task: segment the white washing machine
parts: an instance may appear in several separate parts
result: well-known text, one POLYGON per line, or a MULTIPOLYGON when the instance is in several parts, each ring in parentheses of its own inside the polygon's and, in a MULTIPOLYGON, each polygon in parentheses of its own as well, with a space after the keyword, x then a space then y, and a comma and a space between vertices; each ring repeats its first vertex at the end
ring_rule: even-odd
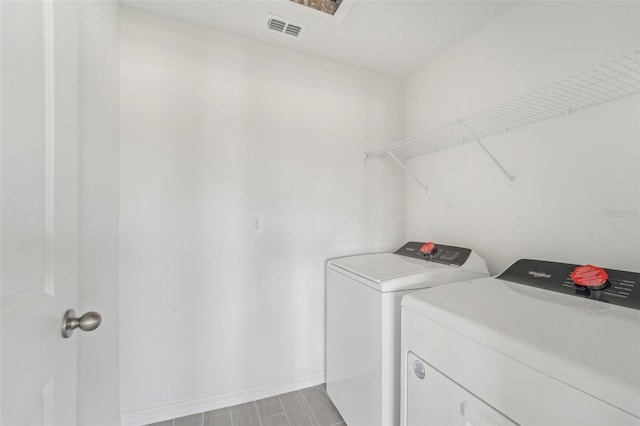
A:
POLYGON ((369 254, 332 259, 327 264, 327 335, 326 372, 327 392, 332 401, 349 426, 390 426, 399 424, 400 380, 400 301, 402 296, 410 291, 466 279, 489 276, 485 261, 470 249, 430 243, 409 242, 394 253, 369 254))
POLYGON ((456 283, 408 295, 402 302, 402 425, 576 425, 640 425, 640 273, 533 260, 519 260, 499 276, 456 283))

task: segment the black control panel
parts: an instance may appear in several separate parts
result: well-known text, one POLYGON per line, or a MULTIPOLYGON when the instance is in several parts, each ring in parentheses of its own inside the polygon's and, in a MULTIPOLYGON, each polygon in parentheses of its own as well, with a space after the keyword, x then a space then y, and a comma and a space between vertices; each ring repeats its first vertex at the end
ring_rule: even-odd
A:
POLYGON ((459 266, 463 265, 471 254, 471 250, 467 248, 443 245, 427 242, 408 242, 394 253, 400 255, 432 262, 455 266, 459 266))
POLYGON ((576 284, 572 278, 572 274, 580 265, 525 259, 521 259, 512 265, 496 278, 508 281, 566 294, 587 298, 604 302, 640 310, 640 283, 640 273, 629 272, 602 268, 608 277, 601 288, 595 289, 582 285, 576 284))

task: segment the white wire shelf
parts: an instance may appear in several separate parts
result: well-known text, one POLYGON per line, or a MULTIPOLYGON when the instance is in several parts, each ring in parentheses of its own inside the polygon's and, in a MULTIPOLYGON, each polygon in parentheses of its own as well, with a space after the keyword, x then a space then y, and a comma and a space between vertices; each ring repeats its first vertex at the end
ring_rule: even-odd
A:
POLYGON ((506 171, 484 146, 480 139, 602 104, 629 96, 640 92, 640 51, 635 51, 630 54, 619 57, 604 64, 597 65, 587 70, 555 83, 530 92, 480 112, 465 116, 457 120, 425 133, 401 140, 374 151, 365 153, 365 160, 387 153, 399 162, 394 153, 405 159, 429 153, 471 141, 477 141, 494 162, 509 179, 513 181, 506 171))

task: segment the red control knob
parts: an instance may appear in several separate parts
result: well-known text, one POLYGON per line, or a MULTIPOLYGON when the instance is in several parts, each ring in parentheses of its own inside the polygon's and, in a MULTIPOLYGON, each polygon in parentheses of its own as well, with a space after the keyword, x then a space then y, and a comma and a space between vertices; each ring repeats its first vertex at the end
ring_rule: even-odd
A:
POLYGON ((584 287, 595 290, 599 290, 607 286, 608 273, 602 268, 591 265, 584 265, 575 268, 570 276, 575 284, 584 287))
POLYGON ((425 243, 421 246, 419 251, 425 255, 430 255, 434 253, 435 251, 435 244, 431 242, 426 242, 428 243, 425 243))

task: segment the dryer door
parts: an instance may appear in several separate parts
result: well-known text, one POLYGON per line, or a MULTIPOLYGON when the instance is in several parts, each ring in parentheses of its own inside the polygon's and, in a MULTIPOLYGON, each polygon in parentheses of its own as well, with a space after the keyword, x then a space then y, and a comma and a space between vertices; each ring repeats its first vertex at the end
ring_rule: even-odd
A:
POLYGON ((517 424, 478 398, 461 386, 447 377, 410 351, 407 355, 405 390, 406 399, 403 409, 403 426, 411 425, 420 426, 473 426, 496 425, 507 426, 517 424))

